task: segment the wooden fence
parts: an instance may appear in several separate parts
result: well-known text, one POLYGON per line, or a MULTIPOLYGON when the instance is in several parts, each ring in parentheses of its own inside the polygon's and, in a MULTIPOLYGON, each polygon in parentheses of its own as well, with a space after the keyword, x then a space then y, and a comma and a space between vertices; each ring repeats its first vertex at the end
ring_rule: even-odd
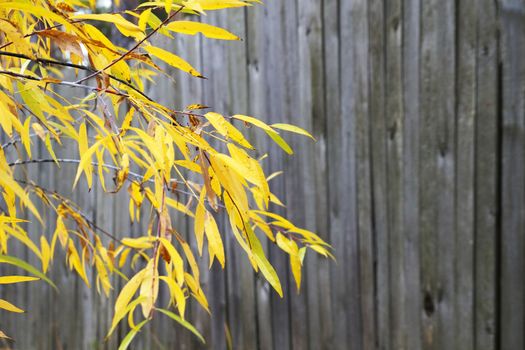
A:
MULTIPOLYGON (((254 275, 246 258, 230 238, 226 244, 228 265, 224 272, 216 267, 202 275, 210 300, 212 317, 193 305, 189 317, 208 340, 205 346, 170 320, 158 317, 131 348, 136 349, 224 349, 231 343, 234 349, 458 349, 462 350, 525 349, 525 4, 524 0, 266 0, 266 5, 204 16, 203 21, 225 27, 245 38, 243 42, 221 42, 192 37, 178 38, 168 46, 197 66, 210 80, 192 79, 174 71, 175 85, 167 80, 151 89, 165 103, 179 107, 200 101, 225 114, 240 113, 257 116, 269 122, 284 121, 312 130, 317 143, 293 136, 288 137, 297 154, 292 157, 284 155, 259 134, 251 135, 260 149, 270 149, 267 171, 286 170, 284 175, 272 181, 275 191, 288 205, 284 212, 299 224, 316 231, 334 245, 337 264, 308 254, 302 292, 297 296, 285 258, 272 247, 266 247, 283 281, 286 298, 280 299, 262 279, 254 275)), ((59 295, 43 284, 4 289, 2 294, 31 311, 23 316, 2 315, 0 327, 16 338, 15 349, 114 349, 122 331, 107 342, 102 341, 112 316, 111 303, 87 288, 57 260, 50 275, 60 287, 59 295)), ((130 226, 124 193, 107 202, 96 189, 88 195, 73 194, 97 223, 115 232, 139 234, 142 227, 130 226)), ((28 167, 27 175, 67 194, 74 168, 28 167)), ((192 225, 180 216, 172 220, 182 232, 192 225)))

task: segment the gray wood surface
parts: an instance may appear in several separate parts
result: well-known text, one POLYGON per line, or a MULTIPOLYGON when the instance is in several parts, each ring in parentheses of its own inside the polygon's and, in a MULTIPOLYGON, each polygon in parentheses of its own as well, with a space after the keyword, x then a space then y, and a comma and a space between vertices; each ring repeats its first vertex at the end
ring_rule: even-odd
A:
MULTIPOLYGON (((221 42, 200 37, 176 36, 174 41, 163 40, 161 44, 194 64, 209 80, 194 79, 181 72, 170 72, 172 78, 150 87, 150 93, 166 104, 180 108, 193 103, 203 103, 224 114, 238 113, 255 116, 269 123, 290 122, 311 131, 317 142, 282 132, 297 153, 289 157, 257 130, 245 129, 260 155, 270 153, 264 164, 267 174, 283 169, 285 173, 270 182, 275 194, 287 203, 287 208, 272 208, 327 239, 335 249, 336 263, 307 253, 300 295, 296 290, 287 259, 269 242, 262 243, 281 279, 286 298, 281 299, 260 276, 254 275, 247 259, 220 218, 227 256, 227 268, 223 271, 216 265, 209 271, 206 255, 200 260, 202 284, 209 298, 212 317, 193 302, 187 309, 189 318, 208 340, 205 345, 165 317, 157 317, 134 342, 131 349, 227 349, 230 334, 233 349, 381 349, 413 349, 504 350, 525 349, 525 0, 266 0, 264 5, 209 14, 199 20, 224 27, 241 36, 243 41, 221 42)), ((31 312, 21 315, 0 315, 0 328, 15 338, 17 342, 0 344, 23 350, 86 349, 115 349, 128 330, 122 326, 108 342, 102 341, 110 324, 115 292, 107 299, 88 289, 65 267, 63 254, 58 255, 49 274, 61 290, 59 294, 43 284, 1 287, 0 295, 31 312)), ((97 186, 89 194, 81 189, 71 193, 70 179, 76 171, 75 166, 43 164, 17 168, 17 177, 34 179, 77 200, 96 224, 119 235, 139 236, 148 227, 128 220, 126 192, 106 197, 97 186)), ((196 241, 191 237, 192 221, 177 213, 171 221, 196 249, 196 241)), ((53 217, 42 227, 34 223, 28 228, 35 237, 54 228, 53 217)), ((12 252, 39 264, 33 256, 14 245, 12 252)), ((78 150, 65 147, 62 155, 76 158, 78 150)), ((48 157, 44 146, 35 151, 37 157, 48 157)), ((0 266, 1 273, 15 272, 12 267, 0 266)))

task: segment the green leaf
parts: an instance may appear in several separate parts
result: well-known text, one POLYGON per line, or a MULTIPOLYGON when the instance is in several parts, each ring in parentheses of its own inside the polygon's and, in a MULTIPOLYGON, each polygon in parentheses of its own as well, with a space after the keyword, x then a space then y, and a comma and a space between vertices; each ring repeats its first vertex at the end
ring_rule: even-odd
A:
POLYGON ((246 231, 250 246, 251 246, 254 258, 261 272, 270 284, 282 298, 283 294, 282 289, 279 278, 275 270, 268 260, 265 255, 261 244, 250 225, 248 221, 245 224, 246 231))
POLYGON ((156 308, 156 310, 161 312, 162 313, 163 313, 177 322, 189 330, 201 340, 204 345, 205 341, 203 337, 193 325, 183 319, 179 316, 175 314, 174 313, 164 309, 156 308))
POLYGON ((11 256, 1 255, 0 253, 0 263, 4 263, 13 265, 25 270, 30 273, 40 278, 45 281, 50 285, 56 290, 58 290, 55 284, 47 277, 41 272, 37 269, 31 265, 17 258, 11 256))
POLYGON ((149 320, 148 318, 137 325, 136 328, 130 330, 123 340, 118 349, 119 350, 126 350, 136 335, 140 330, 149 320))

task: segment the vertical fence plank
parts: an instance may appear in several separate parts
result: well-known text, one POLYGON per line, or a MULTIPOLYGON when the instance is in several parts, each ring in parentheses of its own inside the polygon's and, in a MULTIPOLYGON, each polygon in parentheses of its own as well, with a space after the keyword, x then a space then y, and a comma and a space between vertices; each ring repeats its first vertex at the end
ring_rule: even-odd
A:
POLYGON ((421 10, 422 5, 420 0, 404 0, 403 5, 403 41, 403 73, 404 105, 403 138, 404 142, 403 153, 403 210, 404 234, 401 239, 405 255, 403 266, 406 277, 402 283, 403 301, 406 306, 405 326, 408 333, 404 339, 406 343, 406 349, 418 349, 423 348, 423 325, 420 321, 424 311, 423 306, 424 296, 422 292, 423 287, 420 272, 423 262, 421 258, 420 216, 421 211, 419 189, 421 183, 420 174, 421 165, 420 148, 420 128, 422 122, 420 116, 423 109, 421 96, 422 56, 420 46, 422 33, 420 24, 422 15, 421 10))
POLYGON ((358 208, 357 195, 357 187, 356 150, 357 146, 356 135, 357 118, 354 110, 357 98, 355 97, 362 87, 355 83, 354 78, 355 71, 359 69, 353 46, 361 39, 354 23, 359 17, 366 15, 362 12, 356 13, 356 5, 349 1, 340 1, 339 6, 338 17, 340 30, 339 35, 339 62, 341 68, 338 79, 340 95, 340 111, 330 118, 329 124, 333 123, 334 133, 329 153, 334 152, 331 161, 331 180, 333 184, 330 192, 331 208, 331 237, 335 247, 341 249, 340 253, 336 248, 336 257, 346 262, 344 267, 339 266, 333 267, 332 279, 336 282, 336 291, 334 297, 334 328, 336 349, 363 349, 363 338, 361 332, 361 320, 360 279, 359 262, 360 256, 357 213, 358 208))
MULTIPOLYGON (((377 269, 365 273, 371 275, 375 283, 373 294, 374 298, 372 311, 369 306, 363 311, 364 315, 374 311, 363 322, 375 325, 380 349, 389 349, 391 324, 390 323, 392 316, 390 312, 389 249, 390 239, 388 217, 387 187, 389 174, 387 168, 386 119, 387 114, 386 105, 386 69, 387 58, 385 48, 386 35, 385 10, 385 2, 381 0, 368 1, 368 11, 369 65, 368 69, 369 85, 368 115, 369 123, 370 173, 372 194, 370 212, 372 228, 370 232, 364 231, 361 237, 368 239, 377 269), (369 234, 371 238, 366 238, 369 234)), ((374 343, 374 335, 370 334, 368 343, 374 343)), ((361 281, 365 282, 363 276, 361 281)), ((372 329, 367 332, 375 331, 372 329)))
MULTIPOLYGON (((386 1, 385 6, 385 54, 386 58, 385 69, 385 90, 387 91, 385 99, 385 113, 386 133, 382 136, 386 139, 387 149, 386 161, 387 165, 387 189, 388 233, 388 258, 386 267, 379 267, 377 273, 384 274, 390 283, 389 300, 389 320, 378 321, 378 328, 384 327, 378 340, 380 349, 409 349, 408 340, 417 338, 418 332, 409 328, 407 313, 414 301, 407 302, 407 296, 410 292, 406 286, 409 275, 405 268, 407 253, 404 238, 408 236, 408 230, 403 215, 403 206, 405 202, 403 194, 403 181, 405 174, 405 169, 403 165, 403 153, 405 149, 405 124, 403 99, 405 95, 403 71, 403 59, 404 21, 410 17, 403 14, 403 1, 386 1)), ((410 70, 417 71, 418 66, 414 65, 410 70)), ((383 317, 378 309, 378 320, 383 317)), ((380 254, 378 250, 378 260, 380 254)))
POLYGON ((477 82, 476 77, 477 61, 476 57, 477 35, 477 18, 476 3, 468 1, 461 1, 457 7, 458 11, 457 32, 457 86, 456 90, 457 106, 457 136, 456 155, 457 161, 456 180, 456 222, 455 251, 453 251, 455 258, 454 268, 455 288, 453 292, 453 308, 455 324, 453 332, 454 338, 453 347, 468 350, 474 350, 474 233, 475 159, 475 132, 476 94, 477 82))
POLYGON ((475 237, 475 342, 475 349, 480 350, 492 350, 497 348, 496 339, 496 322, 497 288, 496 271, 497 261, 496 259, 498 226, 498 195, 499 189, 498 180, 498 146, 499 111, 498 58, 497 4, 492 1, 484 1, 477 7, 478 13, 477 34, 478 38, 477 57, 477 93, 476 148, 475 152, 476 158, 475 237))
POLYGON ((525 166, 525 59, 525 2, 518 0, 500 1, 501 53, 502 69, 501 78, 502 99, 501 104, 502 116, 501 183, 501 253, 500 298, 501 308, 500 333, 500 349, 520 349, 525 347, 525 335, 523 331, 525 324, 525 247, 525 184, 524 180, 525 166))
MULTIPOLYGON (((325 131, 323 135, 326 149, 326 210, 324 214, 327 219, 324 233, 326 240, 337 247, 334 253, 337 257, 338 263, 344 265, 346 261, 344 245, 337 246, 334 240, 340 242, 343 238, 340 232, 334 231, 334 208, 333 199, 337 191, 337 183, 343 181, 340 177, 339 168, 334 169, 336 161, 341 154, 342 144, 338 143, 342 134, 340 127, 341 123, 339 74, 340 70, 339 49, 339 32, 338 3, 334 1, 324 1, 322 10, 323 18, 323 46, 324 80, 324 103, 325 131)), ((345 281, 336 280, 334 271, 340 271, 331 261, 321 262, 321 269, 320 273, 321 283, 325 283, 325 278, 330 280, 330 284, 325 287, 329 289, 326 301, 322 299, 321 310, 321 349, 335 349, 335 327, 346 329, 347 325, 344 309, 340 309, 338 302, 341 298, 337 296, 346 292, 346 285, 345 281), (336 314, 344 316, 335 319, 336 314)), ((348 345, 345 341, 344 345, 348 345)))
POLYGON ((374 319, 375 315, 374 306, 375 301, 374 280, 374 256, 373 245, 374 240, 372 192, 373 181, 372 176, 371 151, 371 129, 370 110, 369 51, 370 40, 369 27, 369 1, 354 1, 351 13, 351 31, 357 36, 352 40, 351 51, 354 59, 352 80, 353 88, 353 111, 355 119, 356 167, 358 241, 359 257, 359 272, 360 280, 359 284, 361 321, 359 326, 362 339, 362 349, 370 349, 374 347, 375 340, 374 319))
POLYGON ((454 289, 454 273, 453 266, 455 203, 454 198, 455 147, 454 78, 455 61, 454 54, 454 1, 422 2, 422 73, 421 99, 424 107, 421 112, 420 165, 420 227, 422 268, 421 273, 425 312, 423 318, 424 345, 426 349, 452 348, 454 322, 452 300, 454 289))

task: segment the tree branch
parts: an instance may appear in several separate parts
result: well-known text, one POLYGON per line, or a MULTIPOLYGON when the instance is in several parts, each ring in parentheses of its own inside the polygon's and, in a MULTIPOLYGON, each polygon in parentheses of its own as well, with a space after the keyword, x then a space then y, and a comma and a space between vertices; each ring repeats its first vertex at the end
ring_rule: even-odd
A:
POLYGON ((85 81, 98 75, 114 65, 123 59, 128 55, 138 48, 147 40, 152 36, 160 29, 163 27, 175 16, 184 8, 184 5, 180 5, 179 9, 165 19, 159 26, 149 33, 142 39, 126 52, 103 68, 83 78, 76 81, 77 85, 85 81))
MULTIPOLYGON (((55 65, 72 68, 79 69, 93 73, 97 71, 90 67, 82 65, 50 59, 40 58, 32 58, 23 54, 16 53, 5 51, 0 51, 0 56, 6 56, 13 57, 30 60, 34 62, 42 64, 55 65)), ((138 93, 147 99, 153 101, 151 98, 128 82, 109 73, 106 73, 110 78, 130 88, 138 93)))
POLYGON ((92 220, 78 208, 78 205, 54 190, 51 190, 27 181, 16 179, 14 180, 23 184, 40 190, 52 196, 57 197, 61 201, 70 207, 70 209, 74 211, 84 219, 89 226, 118 242, 122 241, 121 240, 104 229, 100 227, 92 220))
POLYGON ((129 97, 129 95, 112 90, 105 89, 79 84, 75 82, 63 81, 48 81, 41 77, 36 77, 28 75, 18 73, 14 72, 1 70, 0 74, 2 74, 24 79, 43 82, 47 84, 51 84, 67 86, 85 89, 92 91, 103 92, 125 97, 129 97))

